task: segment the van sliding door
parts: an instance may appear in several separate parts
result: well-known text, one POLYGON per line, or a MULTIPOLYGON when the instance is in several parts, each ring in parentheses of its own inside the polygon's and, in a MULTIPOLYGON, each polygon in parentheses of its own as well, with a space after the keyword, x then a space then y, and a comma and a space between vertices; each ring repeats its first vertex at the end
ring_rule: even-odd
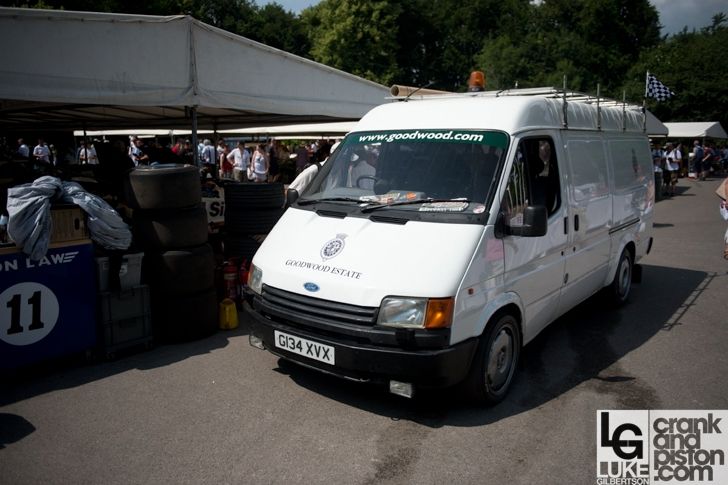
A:
POLYGON ((610 241, 609 230, 612 219, 612 198, 610 190, 605 144, 599 134, 588 134, 564 133, 569 178, 568 191, 569 249, 566 254, 566 273, 568 277, 562 292, 560 313, 565 312, 601 288, 607 276, 610 253, 610 241))

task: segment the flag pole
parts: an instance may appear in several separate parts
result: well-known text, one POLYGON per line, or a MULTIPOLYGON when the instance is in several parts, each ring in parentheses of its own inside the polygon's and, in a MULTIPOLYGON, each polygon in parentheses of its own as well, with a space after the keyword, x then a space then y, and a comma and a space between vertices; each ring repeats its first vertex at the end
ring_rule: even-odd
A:
POLYGON ((600 85, 598 82, 597 87, 597 129, 601 131, 601 116, 600 95, 600 85))
POLYGON ((644 99, 646 99, 648 95, 649 76, 649 71, 646 71, 645 84, 644 99))
POLYGON ((646 101, 648 93, 649 77, 649 71, 646 71, 645 84, 645 90, 643 98, 642 106, 643 122, 643 132, 647 132, 647 124, 646 105, 646 101))

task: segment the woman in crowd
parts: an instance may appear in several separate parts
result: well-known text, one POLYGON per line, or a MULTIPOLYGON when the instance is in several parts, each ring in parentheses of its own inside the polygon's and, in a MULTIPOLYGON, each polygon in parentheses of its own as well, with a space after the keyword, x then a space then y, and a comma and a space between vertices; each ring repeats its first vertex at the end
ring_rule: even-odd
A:
POLYGON ((266 182, 267 180, 269 168, 269 163, 268 158, 264 144, 259 144, 254 152, 251 165, 248 172, 248 179, 257 182, 266 182))
POLYGON ((220 178, 233 180, 233 166, 232 161, 228 160, 228 156, 231 151, 228 145, 223 143, 219 155, 219 166, 221 167, 220 172, 220 178))

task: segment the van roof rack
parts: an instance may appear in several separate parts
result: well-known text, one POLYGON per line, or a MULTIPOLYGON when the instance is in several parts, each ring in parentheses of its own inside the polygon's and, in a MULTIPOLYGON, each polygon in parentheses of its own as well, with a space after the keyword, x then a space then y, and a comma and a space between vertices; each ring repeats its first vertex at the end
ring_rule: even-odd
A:
MULTIPOLYGON (((575 103, 594 104, 597 108, 597 128, 601 130, 601 107, 622 107, 623 112, 628 110, 633 111, 640 110, 644 118, 642 131, 646 131, 646 123, 647 117, 645 107, 626 102, 625 95, 622 101, 600 96, 600 86, 597 85, 597 95, 565 89, 567 79, 564 79, 564 88, 550 86, 527 88, 510 88, 499 90, 458 93, 429 90, 420 90, 412 87, 407 96, 392 95, 389 99, 404 101, 429 98, 477 97, 529 96, 561 99, 563 103, 563 118, 562 123, 564 128, 568 128, 567 103, 575 103)), ((623 129, 626 130, 626 116, 623 116, 623 129)))
MULTIPOLYGON (((561 88, 545 86, 546 87, 520 88, 510 88, 499 90, 460 93, 429 90, 428 89, 416 90, 418 88, 407 88, 413 91, 400 91, 408 93, 405 95, 395 95, 386 97, 389 99, 402 101, 407 100, 458 97, 492 97, 515 96, 537 96, 549 98, 559 98, 564 99, 568 102, 576 102, 590 104, 594 104, 598 103, 603 106, 618 106, 625 105, 629 108, 642 108, 639 105, 602 96, 599 93, 599 85, 597 88, 597 95, 593 94, 569 90, 561 88)), ((401 90, 403 86, 398 86, 401 90)))

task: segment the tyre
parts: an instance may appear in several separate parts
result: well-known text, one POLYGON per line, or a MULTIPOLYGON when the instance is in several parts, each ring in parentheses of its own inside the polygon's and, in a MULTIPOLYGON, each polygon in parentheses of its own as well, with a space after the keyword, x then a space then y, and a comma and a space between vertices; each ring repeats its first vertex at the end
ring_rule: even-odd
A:
POLYGON ((611 302, 617 306, 621 306, 627 302, 631 288, 632 281, 633 265, 634 258, 630 248, 625 248, 621 253, 614 278, 608 289, 608 292, 611 302))
POLYGON ((226 236, 224 243, 224 253, 226 257, 236 257, 245 259, 251 261, 261 244, 257 241, 247 236, 231 235, 232 234, 226 236))
POLYGON ((493 317, 486 327, 484 332, 480 339, 469 373, 464 384, 467 395, 470 399, 479 404, 491 405, 500 402, 506 395, 510 387, 516 372, 521 350, 522 338, 518 321, 514 316, 508 313, 501 313, 493 317))
POLYGON ((199 171, 195 166, 181 165, 161 165, 157 167, 139 167, 131 171, 125 185, 125 197, 128 205, 135 209, 174 209, 192 206, 201 203, 201 188, 199 171))
POLYGON ((197 293, 214 286, 215 264, 215 259, 212 247, 208 244, 194 247, 160 252, 146 252, 143 265, 145 276, 145 280, 157 293, 177 296, 197 293))
POLYGON ((152 249, 168 249, 185 248, 202 245, 207 242, 208 232, 207 214, 203 206, 197 206, 183 209, 160 211, 148 211, 138 210, 133 213, 132 229, 135 242, 145 248, 152 249))
POLYGON ((283 183, 231 183, 224 186, 225 198, 226 212, 245 212, 249 209, 253 208, 257 209, 264 208, 280 208, 284 206, 285 200, 285 195, 283 183))
POLYGON ((281 208, 267 209, 249 209, 248 211, 234 212, 226 208, 225 223, 225 228, 229 233, 240 234, 266 234, 270 232, 282 215, 285 209, 281 208))
POLYGON ((152 292, 152 316, 154 328, 155 339, 165 342, 180 342, 194 340, 206 337, 214 333, 218 327, 218 301, 215 287, 183 298, 169 296, 152 292))

